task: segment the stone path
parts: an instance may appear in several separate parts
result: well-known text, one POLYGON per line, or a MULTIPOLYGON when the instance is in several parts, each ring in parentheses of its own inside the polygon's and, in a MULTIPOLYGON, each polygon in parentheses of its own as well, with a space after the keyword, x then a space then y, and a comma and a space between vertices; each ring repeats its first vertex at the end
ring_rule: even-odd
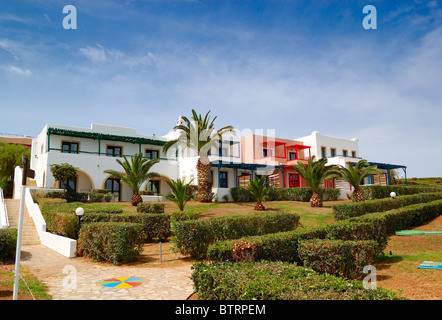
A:
POLYGON ((48 293, 56 300, 185 300, 193 293, 193 284, 190 279, 191 271, 191 265, 186 263, 165 265, 144 263, 132 265, 115 266, 108 264, 92 262, 84 258, 67 258, 42 245, 22 245, 21 266, 25 266, 31 273, 48 286, 48 293), (129 277, 131 276, 141 278, 145 280, 144 284, 133 288, 111 288, 100 285, 101 281, 117 277, 129 277))

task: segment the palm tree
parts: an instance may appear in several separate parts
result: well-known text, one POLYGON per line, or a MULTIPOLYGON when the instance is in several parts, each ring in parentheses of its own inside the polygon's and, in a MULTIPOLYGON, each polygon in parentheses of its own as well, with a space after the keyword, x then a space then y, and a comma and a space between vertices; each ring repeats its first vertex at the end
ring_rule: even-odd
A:
POLYGON ((262 177, 258 179, 250 180, 250 181, 247 186, 248 191, 250 192, 257 202, 256 207, 255 205, 255 210, 265 210, 265 208, 262 204, 263 199, 265 194, 267 190, 267 178, 266 176, 262 176, 262 177))
POLYGON ((179 130, 179 138, 168 141, 163 147, 163 151, 166 152, 174 145, 181 147, 183 152, 187 149, 191 149, 199 155, 197 166, 198 193, 197 197, 200 202, 212 202, 212 183, 211 170, 212 166, 207 154, 213 146, 217 146, 225 133, 233 133, 233 126, 226 126, 215 131, 214 124, 217 117, 216 116, 211 120, 210 111, 203 117, 192 109, 192 117, 190 121, 187 117, 182 117, 183 123, 177 124, 174 128, 174 130, 179 130))
POLYGON ((334 165, 326 166, 327 158, 321 158, 315 162, 315 156, 312 156, 308 161, 307 165, 299 160, 297 165, 292 165, 293 169, 303 178, 305 179, 308 185, 312 189, 313 194, 310 200, 311 207, 322 207, 322 200, 319 194, 321 184, 327 179, 337 176, 337 167, 334 165))
POLYGON ((183 211, 186 203, 191 200, 192 196, 190 192, 191 184, 193 180, 193 178, 189 183, 185 184, 182 180, 178 178, 177 180, 166 180, 166 182, 170 188, 172 192, 171 194, 163 195, 164 197, 178 205, 180 211, 183 211))
POLYGON ((125 172, 121 172, 114 170, 105 170, 104 172, 112 175, 118 178, 132 189, 134 194, 131 200, 132 205, 135 206, 143 200, 139 194, 140 187, 143 183, 148 180, 155 177, 160 177, 159 173, 153 172, 149 172, 151 168, 161 160, 155 158, 150 160, 143 157, 143 153, 138 153, 129 160, 123 154, 124 162, 117 158, 116 160, 123 168, 125 172))
POLYGON ((339 168, 338 178, 339 178, 349 183, 353 186, 354 190, 352 196, 352 201, 357 202, 365 200, 363 194, 361 187, 360 189, 360 184, 363 179, 373 174, 382 174, 381 170, 378 170, 376 165, 370 166, 366 160, 361 160, 353 166, 350 162, 348 168, 341 166, 339 168))

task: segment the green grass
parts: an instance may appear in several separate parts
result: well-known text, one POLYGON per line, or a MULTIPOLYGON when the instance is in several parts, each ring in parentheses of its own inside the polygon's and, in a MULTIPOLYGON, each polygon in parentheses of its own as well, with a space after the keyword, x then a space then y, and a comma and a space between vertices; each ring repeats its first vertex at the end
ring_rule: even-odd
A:
MULTIPOLYGON (((408 185, 415 186, 434 186, 441 187, 442 189, 442 177, 428 177, 426 178, 409 178, 407 179, 408 185)), ((401 185, 405 185, 405 179, 396 179, 401 181, 401 185)))
MULTIPOLYGON (((20 278, 18 289, 19 289, 18 296, 18 300, 23 299, 32 299, 32 295, 37 300, 51 300, 52 296, 47 293, 47 287, 35 277, 31 275, 22 267, 20 270, 20 274, 23 278, 32 293, 31 296, 27 287, 24 282, 20 278)), ((2 272, 0 272, 0 291, 8 292, 9 290, 11 293, 11 301, 12 299, 12 294, 14 283, 14 275, 12 272, 2 269, 2 272)), ((9 266, 11 270, 15 266, 9 266)))

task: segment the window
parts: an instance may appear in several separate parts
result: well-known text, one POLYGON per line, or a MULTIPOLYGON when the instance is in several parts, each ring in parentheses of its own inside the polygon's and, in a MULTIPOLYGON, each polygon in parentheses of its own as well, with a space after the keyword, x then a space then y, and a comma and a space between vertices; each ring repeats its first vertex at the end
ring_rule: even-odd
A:
POLYGON ((122 156, 122 147, 118 146, 107 146, 106 152, 107 156, 120 157, 122 156))
POLYGON ((321 154, 322 158, 326 158, 326 147, 321 147, 321 154))
POLYGON ((297 158, 297 153, 295 152, 289 152, 289 160, 296 160, 297 158))
POLYGON ((270 155, 269 149, 265 148, 263 150, 263 157, 266 157, 270 155))
POLYGON ((146 149, 145 153, 145 157, 151 159, 155 158, 159 158, 159 151, 157 150, 150 150, 146 149))
POLYGON ((353 159, 354 158, 356 158, 356 151, 351 151, 353 159))
POLYGON ((227 188, 228 186, 228 181, 227 172, 222 171, 222 172, 219 173, 219 187, 222 188, 227 188))
POLYGON ((343 150, 343 156, 346 157, 348 156, 348 150, 343 149, 342 152, 343 150))
POLYGON ((228 149, 226 148, 219 148, 219 156, 227 156, 228 154, 228 149))
POLYGON ((61 152, 64 153, 74 153, 78 154, 79 150, 79 143, 71 142, 62 142, 62 148, 61 152))
POLYGON ((63 182, 60 182, 60 189, 66 189, 68 191, 76 191, 76 187, 77 183, 76 179, 72 180, 68 180, 63 182))
POLYGON ((289 173, 289 188, 300 187, 300 178, 299 174, 289 173))
POLYGON ((160 181, 158 180, 149 180, 146 186, 146 191, 151 191, 155 193, 153 194, 159 194, 160 190, 160 181))
POLYGON ((115 178, 110 178, 106 180, 105 187, 109 192, 110 193, 114 194, 118 194, 119 201, 120 199, 120 188, 121 190, 120 180, 115 178))
POLYGON ((337 156, 336 155, 336 149, 335 148, 331 148, 331 157, 337 156))

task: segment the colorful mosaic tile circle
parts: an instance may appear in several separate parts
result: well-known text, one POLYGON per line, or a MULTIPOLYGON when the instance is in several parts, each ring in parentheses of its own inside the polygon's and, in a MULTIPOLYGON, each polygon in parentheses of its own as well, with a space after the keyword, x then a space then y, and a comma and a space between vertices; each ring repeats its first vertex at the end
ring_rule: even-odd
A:
POLYGON ((142 285, 145 281, 145 280, 140 278, 134 277, 119 277, 117 278, 113 278, 104 280, 100 282, 100 286, 101 285, 105 287, 116 288, 129 288, 138 286, 142 285))

